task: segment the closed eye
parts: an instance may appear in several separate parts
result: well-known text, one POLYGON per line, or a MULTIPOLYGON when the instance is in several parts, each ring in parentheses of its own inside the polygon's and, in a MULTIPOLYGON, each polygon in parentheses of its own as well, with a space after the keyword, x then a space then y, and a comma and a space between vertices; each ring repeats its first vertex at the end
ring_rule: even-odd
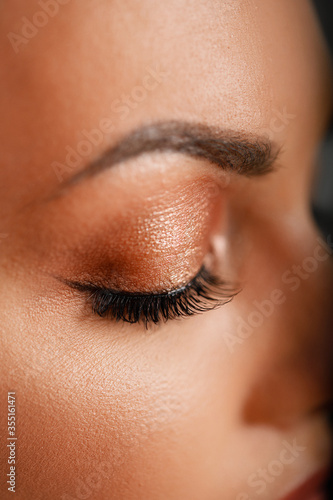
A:
POLYGON ((188 283, 180 288, 155 294, 145 293, 130 293, 117 291, 88 282, 67 281, 66 283, 73 288, 87 295, 88 301, 91 305, 93 313, 101 317, 133 324, 143 323, 147 329, 150 324, 157 324, 179 318, 192 316, 207 311, 215 309, 231 301, 238 292, 232 285, 223 281, 209 272, 206 268, 202 267, 198 274, 188 283))

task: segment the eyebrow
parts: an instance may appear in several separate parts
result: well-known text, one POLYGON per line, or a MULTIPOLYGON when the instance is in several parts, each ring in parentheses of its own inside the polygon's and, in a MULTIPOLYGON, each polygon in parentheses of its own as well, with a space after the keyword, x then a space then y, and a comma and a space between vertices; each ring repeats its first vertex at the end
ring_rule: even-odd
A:
POLYGON ((65 186, 76 184, 87 178, 92 177, 113 166, 147 153, 158 152, 175 152, 199 159, 205 160, 226 170, 246 177, 261 176, 272 171, 279 152, 275 144, 267 138, 246 133, 227 130, 198 123, 171 121, 165 121, 142 126, 132 131, 127 135, 100 155, 88 165, 65 182, 65 186))

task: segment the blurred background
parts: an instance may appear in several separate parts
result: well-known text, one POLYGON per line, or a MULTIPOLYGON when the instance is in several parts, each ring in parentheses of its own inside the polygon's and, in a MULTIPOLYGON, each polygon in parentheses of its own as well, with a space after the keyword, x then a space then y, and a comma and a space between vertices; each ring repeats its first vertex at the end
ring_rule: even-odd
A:
MULTIPOLYGON (((333 233, 333 120, 332 118, 330 128, 321 149, 319 157, 319 175, 314 189, 313 202, 313 211, 318 224, 326 236, 333 233)), ((313 0, 319 16, 331 53, 333 62, 333 0, 313 0)), ((333 324, 332 326, 332 334, 333 332, 333 324)))
MULTIPOLYGON (((319 157, 319 175, 314 189, 313 202, 313 210, 316 221, 323 233, 326 237, 331 234, 333 238, 333 118, 332 116, 331 124, 326 137, 322 145, 319 157)), ((313 0, 319 16, 329 46, 333 62, 333 0, 313 0)), ((332 463, 331 476, 327 486, 328 499, 333 499, 333 465, 332 463)), ((332 433, 333 431, 333 409, 332 407, 331 417, 332 433)), ((332 338, 333 336, 333 324, 332 326, 332 338)), ((333 306, 333 297, 332 299, 332 308, 333 306)), ((333 347, 333 339, 332 341, 332 349, 333 347)), ((332 368, 332 376, 333 374, 333 366, 332 368)))

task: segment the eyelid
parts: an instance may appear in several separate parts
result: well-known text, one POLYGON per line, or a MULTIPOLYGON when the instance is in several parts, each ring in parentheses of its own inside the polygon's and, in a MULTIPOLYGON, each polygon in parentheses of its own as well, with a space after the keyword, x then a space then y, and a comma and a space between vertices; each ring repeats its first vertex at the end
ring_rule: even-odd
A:
POLYGON ((129 323, 144 323, 147 329, 150 323, 158 324, 173 319, 190 316, 220 307, 230 301, 239 291, 233 286, 213 275, 203 266, 195 277, 187 284, 177 289, 154 294, 144 293, 131 293, 116 291, 91 283, 67 282, 69 286, 88 295, 88 301, 91 305, 93 313, 99 316, 129 323))

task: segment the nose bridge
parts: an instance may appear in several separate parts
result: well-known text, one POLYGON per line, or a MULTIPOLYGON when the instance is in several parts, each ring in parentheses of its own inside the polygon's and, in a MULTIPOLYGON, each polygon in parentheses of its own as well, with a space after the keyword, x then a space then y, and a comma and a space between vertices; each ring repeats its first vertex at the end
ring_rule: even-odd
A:
POLYGON ((287 299, 280 309, 278 318, 272 318, 271 325, 266 325, 270 339, 269 352, 263 348, 261 363, 250 387, 243 408, 243 417, 248 422, 279 426, 287 426, 307 415, 329 404, 332 396, 333 335, 333 260, 328 249, 315 237, 312 252, 300 252, 300 258, 289 266, 284 275, 285 284, 289 293, 286 294, 287 299))

